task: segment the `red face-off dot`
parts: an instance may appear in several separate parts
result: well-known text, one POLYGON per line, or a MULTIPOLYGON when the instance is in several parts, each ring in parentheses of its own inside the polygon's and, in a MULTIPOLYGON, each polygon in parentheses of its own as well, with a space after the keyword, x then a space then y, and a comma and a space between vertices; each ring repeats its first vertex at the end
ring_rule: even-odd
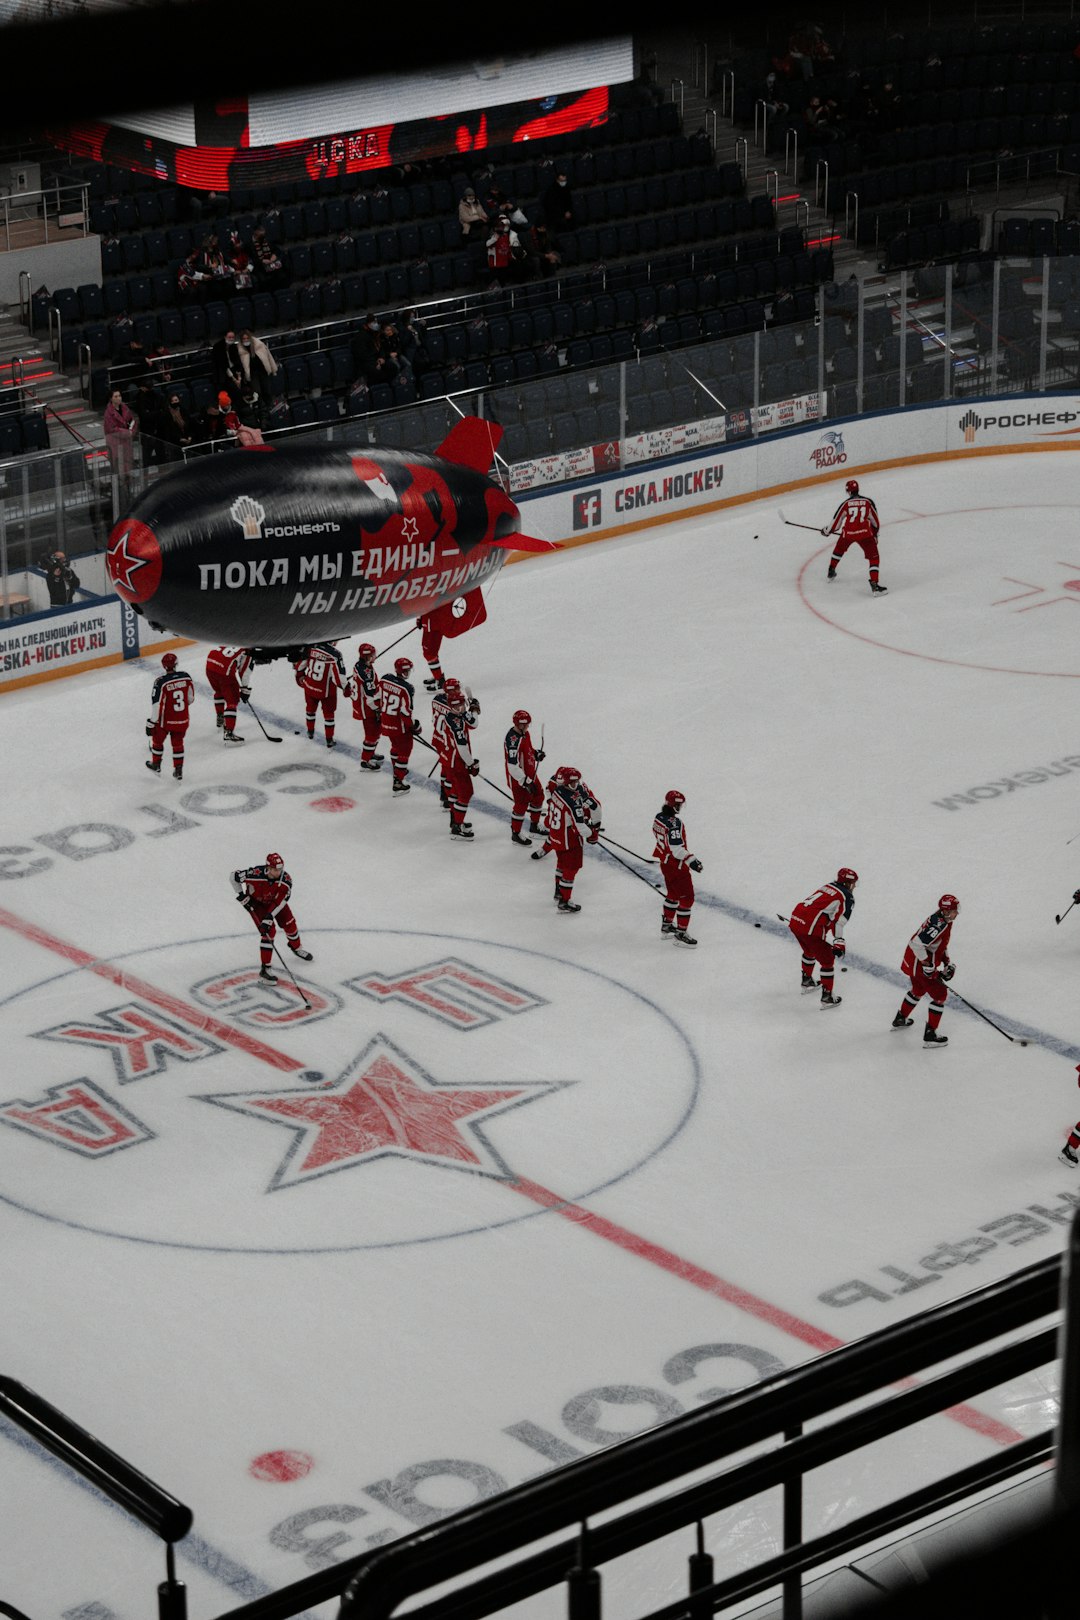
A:
POLYGON ((309 801, 309 807, 318 811, 332 813, 346 811, 356 807, 356 801, 347 797, 331 796, 309 801))
POLYGON ((141 604, 150 600, 157 591, 162 576, 162 558, 158 541, 150 528, 136 519, 127 519, 116 525, 110 536, 107 551, 107 565, 110 578, 117 594, 130 604, 141 604))
POLYGON ((253 1459, 248 1470, 251 1476, 265 1482, 290 1482, 306 1477, 315 1464, 310 1454, 294 1450, 278 1450, 262 1454, 253 1459))
POLYGON ((1064 589, 1076 592, 1080 592, 1080 579, 1072 579, 1064 582, 1064 589))

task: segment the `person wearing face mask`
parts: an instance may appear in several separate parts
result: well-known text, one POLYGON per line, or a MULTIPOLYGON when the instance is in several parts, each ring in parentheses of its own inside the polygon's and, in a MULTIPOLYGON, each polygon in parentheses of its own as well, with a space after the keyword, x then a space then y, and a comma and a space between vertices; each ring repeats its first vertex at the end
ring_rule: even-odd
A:
POLYGON ((475 191, 471 186, 466 188, 458 206, 458 215, 463 237, 466 241, 481 235, 488 223, 488 214, 478 199, 475 191))
POLYGON ((550 234, 557 237, 559 232, 571 230, 575 227, 575 205, 573 193, 565 167, 558 167, 554 180, 544 193, 541 200, 542 213, 550 234))
POLYGON ((193 442, 194 436, 192 424, 182 407, 180 397, 173 390, 167 393, 167 405, 161 421, 161 436, 166 443, 182 449, 193 442))

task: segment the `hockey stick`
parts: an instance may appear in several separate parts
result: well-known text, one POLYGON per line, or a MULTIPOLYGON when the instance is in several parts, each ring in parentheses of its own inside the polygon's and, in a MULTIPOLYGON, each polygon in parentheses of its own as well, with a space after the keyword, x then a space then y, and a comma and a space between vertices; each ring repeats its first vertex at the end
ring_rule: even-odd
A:
POLYGON ((1025 1047, 1029 1044, 1027 1040, 1017 1038, 1010 1034, 976 1007, 949 985, 952 994, 966 1007, 1011 1042, 1025 1047))
POLYGON ((420 627, 414 623, 410 629, 405 632, 393 642, 383 649, 374 655, 375 659, 380 658, 395 647, 409 635, 415 632, 420 627))
POLYGON ((1061 915, 1055 915, 1055 924, 1060 924, 1065 916, 1070 912, 1077 903, 1075 898, 1061 915))
POLYGON ((665 893, 665 889, 660 885, 652 881, 638 872, 619 856, 610 849, 606 849, 606 853, 620 865, 637 878, 658 893, 665 893))
POLYGON ((813 526, 787 519, 783 513, 782 510, 778 509, 778 515, 783 523, 787 526, 799 527, 820 535, 823 531, 818 527, 813 526))
POLYGON ((249 699, 242 700, 256 722, 265 739, 269 742, 274 743, 279 743, 283 741, 282 737, 269 734, 266 730, 261 720, 251 704, 249 699))
POLYGON ((606 835, 600 834, 600 841, 606 844, 610 844, 630 855, 644 864, 656 864, 655 857, 643 857, 639 853, 632 850, 606 835))
POLYGON ((294 987, 310 1011, 312 1005, 300 986, 277 946, 276 941, 271 941, 273 951, 292 982, 294 987))

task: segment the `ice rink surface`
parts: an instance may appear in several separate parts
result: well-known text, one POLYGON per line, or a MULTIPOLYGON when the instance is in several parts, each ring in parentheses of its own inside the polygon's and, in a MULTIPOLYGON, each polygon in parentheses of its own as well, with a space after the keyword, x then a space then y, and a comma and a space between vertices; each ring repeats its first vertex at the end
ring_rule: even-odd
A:
MULTIPOLYGON (((243 717, 244 748, 221 747, 198 647, 180 654, 198 684, 184 783, 146 773, 143 728, 156 659, 25 690, 0 705, 4 792, 0 858, 0 1368, 51 1400, 195 1509, 195 1533, 177 1550, 194 1617, 209 1617, 556 1464, 1059 1251, 1080 1181, 1056 1156, 1080 1108, 1074 1004, 1080 909, 1055 926, 1080 878, 1080 622, 1080 556, 1072 456, 1038 454, 932 465, 862 478, 881 511, 883 597, 872 599, 857 548, 827 583, 827 542, 789 523, 826 524, 845 480, 506 569, 489 591, 489 622, 443 651, 484 704, 476 744, 484 776, 504 787, 501 741, 515 707, 528 707, 551 766, 574 763, 603 802, 606 833, 646 857, 663 791, 679 786, 700 876, 692 952, 663 942, 648 866, 587 849, 576 918, 555 912, 552 869, 510 843, 506 800, 479 782, 472 845, 450 840, 421 748, 408 797, 357 767, 359 728, 346 707, 335 753, 301 736, 302 702, 287 665, 258 670, 252 698, 276 746, 243 717), (1027 1049, 949 1001, 942 1052, 891 1028, 904 945, 945 890, 959 895, 955 987, 1027 1049), (289 986, 256 986, 257 939, 227 880, 272 849, 284 854, 305 946, 308 1013, 289 986), (799 950, 778 918, 844 864, 860 872, 838 1010, 798 993, 799 950)), ((163 1562, 150 1539, 2 1423, 3 1597, 39 1619, 144 1614, 163 1562)), ((1053 1385, 1034 1377, 928 1423, 888 1450, 889 1486, 908 1489, 1053 1421, 1053 1385)), ((864 1454, 814 1477, 810 1531, 874 1506, 882 1459, 864 1454)), ((720 1575, 778 1546, 778 1503, 763 1499, 709 1524, 720 1575)), ((638 1606, 679 1579, 660 1560, 633 1578, 638 1606)))

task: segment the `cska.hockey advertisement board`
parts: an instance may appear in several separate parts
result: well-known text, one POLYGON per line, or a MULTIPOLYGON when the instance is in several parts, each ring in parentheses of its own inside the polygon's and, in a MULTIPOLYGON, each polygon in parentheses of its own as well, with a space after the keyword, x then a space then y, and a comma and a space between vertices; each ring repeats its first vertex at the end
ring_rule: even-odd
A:
POLYGON ((517 506, 487 471, 502 433, 495 425, 467 417, 454 428, 437 455, 330 447, 238 450, 167 473, 145 493, 111 533, 106 560, 115 592, 156 626, 203 641, 279 647, 348 636, 423 615, 477 589, 498 571, 510 550, 553 550, 549 542, 521 535, 517 506))

